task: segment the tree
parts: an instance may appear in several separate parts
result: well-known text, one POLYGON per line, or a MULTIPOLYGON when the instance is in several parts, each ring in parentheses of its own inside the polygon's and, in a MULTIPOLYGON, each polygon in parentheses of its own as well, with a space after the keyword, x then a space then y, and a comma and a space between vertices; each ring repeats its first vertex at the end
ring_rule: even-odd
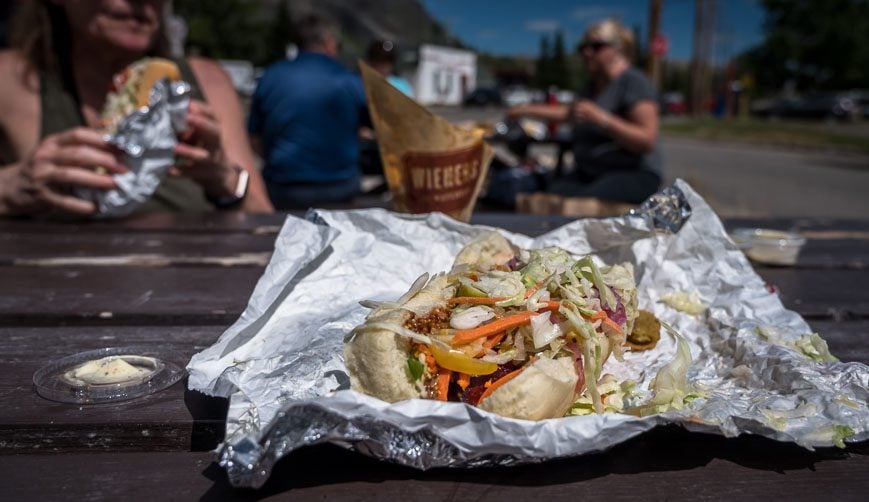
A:
POLYGON ((280 60, 286 58, 286 49, 289 44, 295 41, 295 33, 294 24, 286 1, 282 1, 278 4, 276 14, 266 37, 265 52, 266 59, 270 62, 280 60))
POLYGON ((766 11, 765 27, 766 37, 761 45, 743 55, 741 61, 754 75, 758 90, 762 93, 779 92, 786 83, 792 82, 798 90, 839 90, 860 87, 869 87, 869 46, 866 42, 869 31, 869 3, 865 0, 827 0, 823 2, 807 0, 762 0, 766 11))
POLYGON ((638 68, 644 69, 648 66, 648 61, 650 57, 648 44, 642 33, 640 25, 634 25, 633 31, 635 42, 634 54, 629 54, 629 58, 633 59, 634 66, 638 68))
POLYGON ((211 0, 207 1, 187 0, 176 0, 173 4, 175 12, 187 20, 188 30, 187 44, 190 51, 205 56, 218 59, 242 59, 249 60, 259 65, 269 62, 265 38, 257 35, 266 31, 268 19, 272 17, 261 2, 250 0, 211 0))
POLYGON ((540 43, 540 53, 536 62, 535 69, 536 76, 535 80, 538 87, 548 87, 551 77, 551 54, 548 35, 545 34, 541 36, 540 43))
POLYGON ((552 79, 551 84, 563 89, 567 88, 571 86, 571 78, 570 69, 568 65, 565 48, 564 37, 560 30, 555 33, 554 39, 551 65, 552 79))

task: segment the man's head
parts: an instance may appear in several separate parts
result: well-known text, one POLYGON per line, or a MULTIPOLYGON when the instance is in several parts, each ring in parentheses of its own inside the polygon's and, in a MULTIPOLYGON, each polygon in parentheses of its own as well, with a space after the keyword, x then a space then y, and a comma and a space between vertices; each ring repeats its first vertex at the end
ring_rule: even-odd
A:
POLYGON ((307 51, 320 52, 332 57, 337 57, 340 51, 340 30, 337 24, 332 20, 326 17, 315 14, 309 14, 300 20, 297 30, 300 48, 307 51))

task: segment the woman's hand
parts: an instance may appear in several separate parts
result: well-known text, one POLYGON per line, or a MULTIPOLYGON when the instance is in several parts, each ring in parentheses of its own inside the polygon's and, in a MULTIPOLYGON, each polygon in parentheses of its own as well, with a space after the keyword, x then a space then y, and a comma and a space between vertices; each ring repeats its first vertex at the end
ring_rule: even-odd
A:
POLYGON ((95 203, 72 195, 75 188, 109 190, 117 188, 111 175, 126 172, 127 168, 120 163, 116 150, 106 142, 102 133, 93 129, 80 127, 45 137, 26 160, 20 163, 0 170, 0 213, 17 214, 34 214, 54 209, 77 214, 94 214, 97 210, 95 203))
POLYGON ((580 100, 573 105, 572 114, 575 120, 582 122, 590 123, 606 129, 610 121, 611 114, 590 100, 580 100))
POLYGON ((189 107, 187 118, 188 129, 181 134, 175 150, 177 173, 187 175, 203 187, 207 195, 217 198, 232 195, 238 182, 238 172, 228 161, 220 138, 220 125, 211 107, 202 101, 192 100, 189 107))

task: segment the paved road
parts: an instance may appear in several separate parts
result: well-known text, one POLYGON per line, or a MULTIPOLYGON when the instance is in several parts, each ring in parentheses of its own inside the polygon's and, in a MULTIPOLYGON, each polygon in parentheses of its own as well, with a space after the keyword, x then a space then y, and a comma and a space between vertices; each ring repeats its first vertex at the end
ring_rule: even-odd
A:
POLYGON ((663 145, 668 178, 681 177, 691 184, 721 216, 757 216, 786 217, 803 216, 841 218, 867 218, 869 214, 869 156, 772 149, 733 143, 725 144, 668 137, 663 139, 663 145))
MULTIPOLYGON (((687 181, 706 198, 721 216, 794 217, 869 218, 869 156, 805 150, 795 151, 736 143, 727 143, 693 140, 665 136, 662 140, 668 181, 680 177, 687 181)), ((454 107, 438 107, 433 110, 451 121, 496 121, 503 117, 503 110, 492 108, 471 110, 454 107)))

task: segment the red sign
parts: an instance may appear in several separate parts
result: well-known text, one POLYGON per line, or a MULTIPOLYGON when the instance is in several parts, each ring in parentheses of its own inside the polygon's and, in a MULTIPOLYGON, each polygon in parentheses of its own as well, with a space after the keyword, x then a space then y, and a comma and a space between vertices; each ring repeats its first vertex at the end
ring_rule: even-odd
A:
POLYGON ((650 47, 652 55, 659 57, 665 56, 669 49, 669 42, 667 38, 660 34, 656 34, 653 38, 651 42, 651 47, 650 47))

